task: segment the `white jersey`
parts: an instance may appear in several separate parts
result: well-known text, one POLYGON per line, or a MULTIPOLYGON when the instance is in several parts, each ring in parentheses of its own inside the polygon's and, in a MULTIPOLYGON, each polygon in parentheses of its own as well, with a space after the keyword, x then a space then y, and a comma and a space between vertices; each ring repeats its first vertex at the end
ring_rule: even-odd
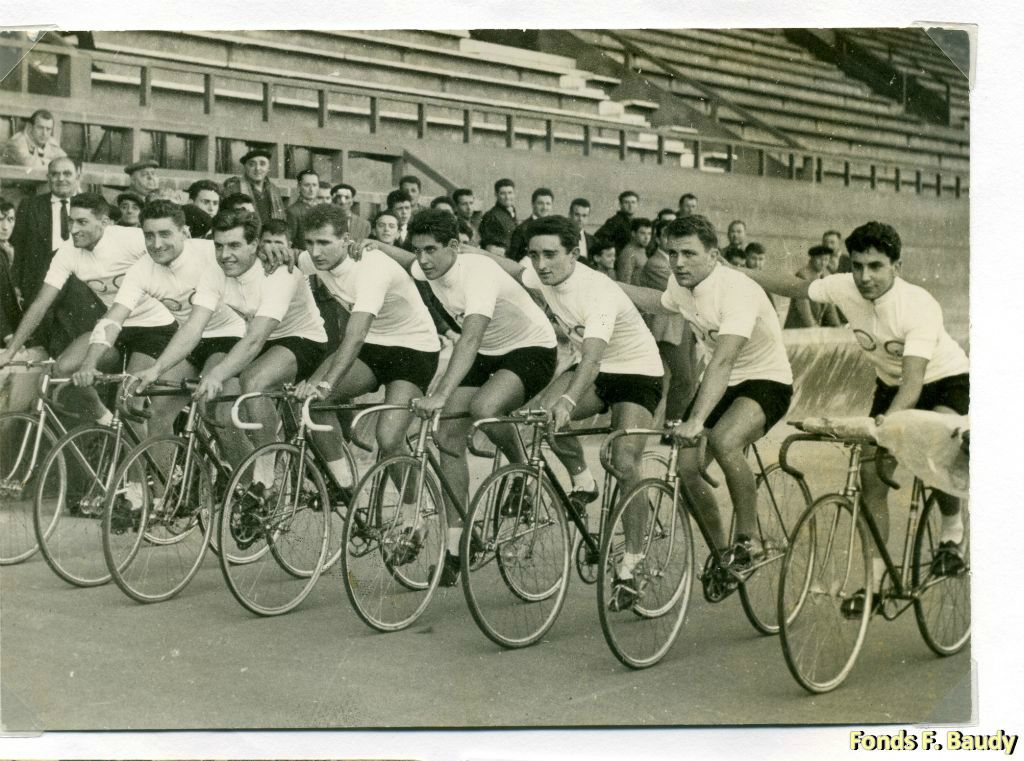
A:
POLYGON ((317 307, 306 277, 297 269, 289 273, 286 267, 280 267, 270 274, 266 274, 260 261, 256 260, 250 269, 238 277, 227 277, 219 266, 204 272, 193 298, 193 304, 214 310, 225 304, 239 315, 247 324, 257 317, 267 317, 280 322, 267 339, 272 340, 290 336, 303 338, 322 343, 327 341, 323 320, 317 307))
MULTIPOLYGON (((168 265, 157 264, 150 256, 141 257, 126 273, 114 302, 132 310, 147 296, 158 300, 180 324, 184 324, 191 316, 193 300, 199 282, 206 270, 219 269, 212 240, 187 239, 180 255, 168 265)), ((213 312, 202 334, 202 338, 221 337, 241 337, 245 332, 245 322, 224 304, 213 312)))
POLYGON ((599 338, 608 344, 598 367, 602 373, 629 374, 659 377, 663 374, 662 362, 654 339, 635 306, 621 289, 607 276, 578 263, 568 278, 556 286, 544 285, 527 259, 528 263, 523 273, 523 282, 528 288, 540 291, 554 315, 574 346, 580 348, 586 338, 599 338))
POLYGON ((401 266, 387 255, 376 249, 365 250, 358 262, 348 256, 332 270, 317 270, 307 252, 299 254, 298 263, 303 273, 316 275, 335 299, 348 313, 357 312, 371 313, 374 317, 365 341, 371 344, 386 346, 399 346, 425 352, 435 352, 441 350, 437 333, 427 308, 409 275, 401 266))
POLYGON ((666 291, 662 294, 661 303, 667 309, 681 314, 691 323, 695 335, 708 360, 713 356, 719 335, 734 335, 747 339, 731 370, 727 385, 734 386, 748 380, 768 380, 792 385, 793 375, 783 341, 781 328, 777 314, 764 290, 747 276, 717 264, 708 276, 692 290, 679 285, 674 277, 669 277, 666 291))
MULTIPOLYGON (((143 234, 140 229, 108 226, 104 230, 103 235, 92 251, 76 248, 71 239, 62 243, 53 256, 44 283, 58 289, 62 288, 72 274, 87 284, 100 299, 108 309, 115 303, 115 298, 128 270, 143 257, 148 258, 143 234)), ((124 323, 124 327, 151 327, 168 325, 174 322, 174 318, 163 305, 151 297, 145 296, 137 303, 124 323)))
POLYGON ((478 314, 491 318, 478 352, 483 355, 500 356, 517 349, 529 347, 556 348, 556 340, 553 328, 545 315, 524 289, 496 262, 486 255, 466 253, 458 255, 451 269, 438 279, 428 280, 417 262, 413 264, 411 271, 413 277, 426 282, 448 312, 460 326, 467 315, 478 314))
POLYGON ((873 302, 860 295, 851 273, 833 275, 814 281, 808 292, 809 298, 816 302, 834 304, 844 313, 859 343, 875 367, 878 378, 891 387, 900 385, 902 378, 902 356, 907 355, 928 359, 923 382, 930 383, 946 377, 969 372, 969 363, 966 353, 945 331, 940 304, 924 289, 897 277, 889 291, 873 302))

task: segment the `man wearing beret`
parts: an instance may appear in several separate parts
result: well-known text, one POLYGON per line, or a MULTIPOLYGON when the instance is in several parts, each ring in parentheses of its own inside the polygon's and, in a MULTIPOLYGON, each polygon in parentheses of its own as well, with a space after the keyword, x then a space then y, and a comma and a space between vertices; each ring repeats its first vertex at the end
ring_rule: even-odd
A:
POLYGON ((264 226, 272 219, 286 220, 286 211, 280 191, 268 178, 272 153, 267 148, 253 148, 240 159, 244 169, 243 177, 233 177, 226 180, 223 187, 225 195, 240 193, 250 196, 254 201, 257 213, 264 226))
POLYGON ((150 194, 156 193, 159 189, 159 179, 156 171, 160 165, 154 160, 145 160, 126 166, 124 170, 129 177, 128 191, 137 195, 144 199, 148 198, 150 194))

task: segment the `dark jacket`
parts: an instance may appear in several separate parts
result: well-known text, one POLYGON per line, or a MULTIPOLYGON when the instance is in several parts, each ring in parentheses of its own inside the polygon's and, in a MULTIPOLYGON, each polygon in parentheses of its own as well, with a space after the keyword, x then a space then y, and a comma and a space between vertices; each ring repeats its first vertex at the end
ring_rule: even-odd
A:
POLYGON ((632 217, 628 215, 623 211, 619 211, 607 220, 595 234, 596 237, 605 239, 613 242, 617 252, 621 251, 628 243, 631 237, 631 228, 630 228, 632 217))
POLYGON ((264 189, 269 197, 269 208, 265 207, 259 194, 258 195, 245 177, 232 177, 225 180, 223 187, 224 196, 239 193, 243 193, 253 198, 256 204, 257 210, 264 225, 272 219, 286 220, 286 212, 283 199, 279 189, 267 177, 264 181, 264 189))
POLYGON ((508 250, 512 234, 518 225, 514 216, 506 209, 499 205, 495 205, 482 216, 478 229, 482 248, 488 245, 496 245, 508 250))

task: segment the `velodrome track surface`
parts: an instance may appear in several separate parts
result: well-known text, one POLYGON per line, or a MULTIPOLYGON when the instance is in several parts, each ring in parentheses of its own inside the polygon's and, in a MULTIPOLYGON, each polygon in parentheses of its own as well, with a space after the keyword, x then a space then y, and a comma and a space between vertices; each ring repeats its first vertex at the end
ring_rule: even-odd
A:
MULTIPOLYGON (((216 559, 209 557, 195 580, 176 600, 140 607, 111 585, 93 589, 74 589, 58 579, 38 556, 23 564, 0 569, 0 714, 4 730, 208 728, 399 727, 844 723, 909 723, 966 721, 970 716, 970 653, 939 660, 924 646, 911 612, 891 624, 875 618, 856 669, 840 690, 821 697, 807 694, 789 677, 777 638, 758 636, 743 615, 736 596, 716 606, 708 605, 695 587, 685 625, 674 648, 660 665, 642 672, 631 672, 614 659, 600 632, 594 589, 573 579, 565 607, 555 626, 538 646, 514 652, 498 649, 478 631, 466 608, 460 587, 440 591, 423 618, 409 630, 384 636, 371 631, 351 612, 336 569, 324 576, 309 599, 292 614, 262 620, 241 609, 226 590, 216 559)), ((794 450, 795 463, 808 471, 813 494, 842 478, 843 452, 836 446, 794 450)), ((903 522, 896 511, 893 548, 901 548, 903 522)), ((595 441, 586 446, 593 469, 597 467, 595 441)), ((766 448, 771 461, 780 437, 774 434, 766 448)), ((477 482, 487 467, 479 460, 472 467, 477 482)), ((707 551, 698 543, 697 558, 702 562, 707 551)))

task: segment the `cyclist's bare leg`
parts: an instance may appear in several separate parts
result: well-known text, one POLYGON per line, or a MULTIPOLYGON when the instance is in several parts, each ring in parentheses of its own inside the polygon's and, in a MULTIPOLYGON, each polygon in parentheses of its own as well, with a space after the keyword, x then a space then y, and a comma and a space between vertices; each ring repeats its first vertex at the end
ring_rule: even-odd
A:
MULTIPOLYGON (((466 438, 472 423, 472 418, 442 421, 437 434, 437 443, 440 449, 440 463, 442 472, 451 487, 453 492, 462 502, 463 506, 468 505, 469 479, 468 464, 466 458, 466 438)), ((471 387, 459 387, 451 394, 443 411, 445 415, 466 413, 469 409, 473 398, 479 389, 471 387)), ((461 519, 445 494, 447 506, 447 520, 449 529, 461 528, 461 519)), ((458 548, 449 546, 450 554, 457 554, 458 548)))
MULTIPOLYGON (((251 444, 243 432, 233 425, 230 414, 232 403, 227 402, 216 404, 211 404, 213 418, 218 427, 215 432, 216 437, 222 448, 225 460, 233 467, 242 461, 252 450, 251 444)), ((225 381, 223 388, 223 396, 237 395, 240 391, 241 387, 238 377, 225 381)), ((225 353, 221 352, 209 356, 201 370, 201 375, 204 376, 225 357, 225 353)))
POLYGON ((723 550, 727 548, 728 542, 722 523, 716 498, 710 487, 701 477, 698 466, 707 464, 711 458, 711 453, 707 452, 704 464, 698 461, 698 448, 688 447, 680 450, 677 468, 678 474, 696 512, 698 512, 701 520, 715 545, 714 549, 723 550))
MULTIPOLYGON (((552 451, 573 478, 584 471, 587 467, 582 446, 576 437, 554 438, 551 443, 552 451)), ((563 373, 552 382, 538 397, 538 403, 545 409, 550 409, 560 396, 565 394, 575 375, 574 371, 568 371, 563 373)), ((590 406, 585 399, 580 399, 573 409, 573 419, 583 419, 600 413, 602 405, 597 407, 596 411, 590 413, 590 406)))
MULTIPOLYGON (((345 403, 357 396, 374 391, 378 388, 380 384, 368 366, 358 359, 352 365, 350 370, 335 386, 327 400, 334 403, 345 403)), ((338 428, 338 419, 334 412, 322 411, 320 412, 311 412, 311 417, 316 423, 333 425, 333 430, 322 432, 310 432, 311 437, 327 462, 336 462, 344 458, 344 445, 342 432, 338 428)), ((352 484, 341 484, 348 487, 352 484)))
MULTIPOLYGON (((57 358, 54 370, 55 377, 68 377, 77 371, 84 360, 89 348, 91 333, 86 333, 77 337, 57 358)), ((111 411, 103 404, 95 387, 75 387, 62 392, 71 396, 64 397, 68 399, 74 398, 76 408, 80 408, 90 417, 97 420, 111 411)), ((96 366, 103 372, 116 373, 122 369, 120 353, 112 348, 108 348, 101 357, 96 366)))
MULTIPOLYGON (((646 443, 646 436, 623 436, 614 442, 612 449, 612 464, 619 477, 620 493, 624 494, 642 479, 642 458, 646 443)), ((622 430, 630 428, 650 428, 653 424, 653 415, 643 406, 630 402, 620 402, 612 405, 612 430, 622 430)), ((640 553, 642 549, 643 531, 648 516, 642 503, 634 502, 630 509, 623 514, 626 550, 630 553, 640 553)))
MULTIPOLYGON (((284 384, 294 380, 297 370, 296 359, 290 351, 281 346, 273 346, 260 355, 253 363, 240 374, 240 382, 242 393, 279 390, 284 384)), ((261 397, 247 401, 243 406, 245 418, 250 421, 263 423, 262 429, 250 432, 250 439, 256 448, 277 440, 278 418, 273 401, 261 397)), ((254 471, 254 480, 261 481, 268 487, 272 485, 274 463, 269 461, 261 463, 257 462, 254 471)))
MULTIPOLYGON (((494 373, 477 391, 473 396, 469 406, 470 414, 473 420, 491 417, 503 416, 523 405, 526 400, 522 382, 516 374, 508 370, 502 369, 494 373)), ((514 426, 490 426, 485 429, 486 434, 508 459, 510 463, 522 463, 526 461, 526 455, 514 426)))
POLYGON ((708 448, 723 471, 736 516, 736 533, 752 537, 757 536, 756 503, 756 484, 754 474, 744 453, 745 448, 763 436, 766 420, 763 410, 754 400, 738 396, 708 435, 708 448))

